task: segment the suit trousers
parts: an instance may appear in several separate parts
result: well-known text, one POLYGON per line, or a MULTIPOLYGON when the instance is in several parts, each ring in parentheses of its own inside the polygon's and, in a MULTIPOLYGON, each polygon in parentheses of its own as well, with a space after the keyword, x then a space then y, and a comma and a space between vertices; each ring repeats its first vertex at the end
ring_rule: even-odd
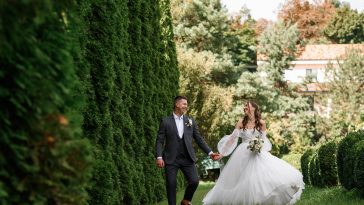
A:
POLYGON ((178 155, 176 159, 173 164, 166 164, 165 168, 166 180, 167 196, 169 205, 176 205, 176 196, 177 178, 177 174, 179 169, 182 171, 187 181, 187 186, 185 190, 184 199, 191 201, 194 194, 198 186, 199 182, 199 178, 197 169, 194 162, 189 158, 191 157, 187 157, 184 155, 178 155))

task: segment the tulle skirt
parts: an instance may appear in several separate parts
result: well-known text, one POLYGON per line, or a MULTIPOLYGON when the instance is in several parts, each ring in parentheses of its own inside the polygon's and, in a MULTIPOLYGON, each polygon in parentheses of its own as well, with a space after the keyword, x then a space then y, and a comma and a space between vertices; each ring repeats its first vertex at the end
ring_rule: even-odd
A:
POLYGON ((304 185, 302 174, 292 166, 286 162, 272 155, 268 152, 254 153, 247 149, 248 143, 241 143, 236 149, 223 169, 215 185, 212 190, 210 190, 203 200, 203 205, 280 205, 293 204, 300 198, 304 185))

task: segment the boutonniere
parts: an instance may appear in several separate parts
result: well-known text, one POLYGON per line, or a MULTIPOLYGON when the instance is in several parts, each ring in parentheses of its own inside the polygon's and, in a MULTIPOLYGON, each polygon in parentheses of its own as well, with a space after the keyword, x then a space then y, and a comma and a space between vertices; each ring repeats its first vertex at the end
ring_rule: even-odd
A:
POLYGON ((192 119, 190 118, 189 117, 186 123, 184 123, 188 126, 186 127, 191 127, 192 125, 192 119))

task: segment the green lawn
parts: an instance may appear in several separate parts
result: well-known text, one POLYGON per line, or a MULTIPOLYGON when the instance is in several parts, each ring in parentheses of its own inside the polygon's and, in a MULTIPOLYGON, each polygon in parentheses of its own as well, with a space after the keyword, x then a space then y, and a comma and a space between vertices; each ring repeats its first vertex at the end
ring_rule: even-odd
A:
MULTIPOLYGON (((301 196, 301 200, 296 203, 296 205, 364 205, 364 199, 361 199, 359 193, 354 191, 349 192, 340 187, 328 188, 318 188, 310 186, 306 186, 306 188, 301 196)), ((214 183, 209 183, 201 182, 196 192, 192 201, 193 205, 202 205, 202 200, 208 191, 213 187, 214 183)), ((183 196, 183 191, 180 191, 177 195, 177 202, 179 203, 183 196)), ((163 201, 155 205, 168 205, 167 201, 163 201)))

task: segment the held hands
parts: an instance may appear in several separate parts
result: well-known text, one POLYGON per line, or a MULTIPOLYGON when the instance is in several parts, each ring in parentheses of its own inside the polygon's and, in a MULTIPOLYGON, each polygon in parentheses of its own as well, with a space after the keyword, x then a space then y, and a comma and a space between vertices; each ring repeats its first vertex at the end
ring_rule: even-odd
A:
POLYGON ((210 156, 211 159, 215 161, 220 160, 223 156, 219 153, 211 153, 210 156))
POLYGON ((163 168, 165 165, 164 160, 162 159, 158 159, 157 158, 156 163, 159 168, 163 168))

